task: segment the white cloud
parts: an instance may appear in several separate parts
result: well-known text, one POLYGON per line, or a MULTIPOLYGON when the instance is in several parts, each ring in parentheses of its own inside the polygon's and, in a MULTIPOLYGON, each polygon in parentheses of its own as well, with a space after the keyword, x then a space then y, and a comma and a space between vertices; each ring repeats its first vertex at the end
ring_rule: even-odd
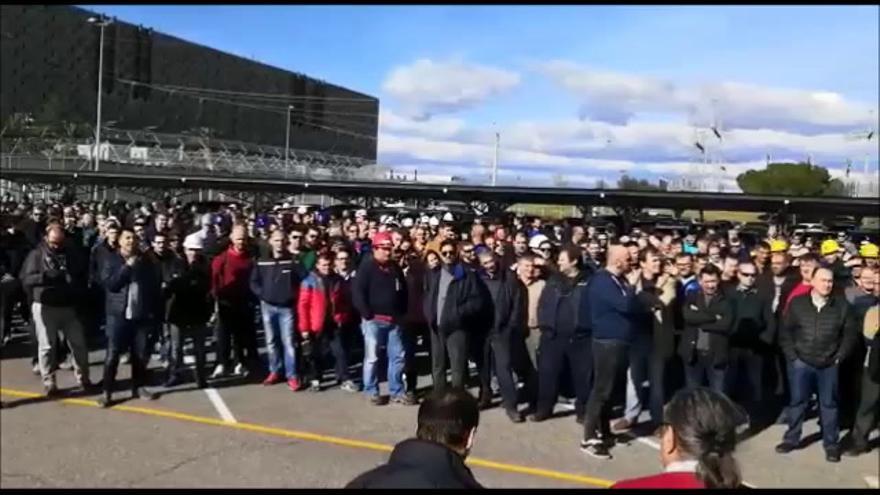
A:
POLYGON ((599 70, 571 62, 557 60, 535 66, 535 68, 581 99, 585 103, 580 116, 615 123, 625 123, 639 113, 654 112, 668 112, 686 116, 698 123, 709 124, 715 112, 724 128, 743 128, 752 129, 771 128, 805 132, 818 132, 831 129, 862 128, 876 124, 877 114, 875 106, 848 100, 838 93, 767 87, 733 82, 710 83, 694 87, 683 86, 667 80, 644 76, 599 70))
POLYGON ((520 81, 520 74, 499 68, 457 61, 443 62, 436 62, 429 59, 420 59, 411 64, 393 69, 383 85, 383 91, 399 102, 406 113, 413 117, 424 119, 439 113, 449 113, 472 107, 493 96, 515 87, 520 81))

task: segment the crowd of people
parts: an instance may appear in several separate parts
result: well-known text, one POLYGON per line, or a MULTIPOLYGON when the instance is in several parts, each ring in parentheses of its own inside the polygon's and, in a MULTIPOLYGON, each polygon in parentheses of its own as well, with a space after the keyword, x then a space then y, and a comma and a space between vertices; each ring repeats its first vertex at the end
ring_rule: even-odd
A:
MULTIPOLYGON (((27 324, 34 367, 49 397, 59 394, 56 372, 70 368, 83 391, 96 389, 89 374, 88 349, 106 349, 99 399, 104 408, 113 405, 119 363, 131 364, 131 396, 156 399, 162 389, 178 386, 191 373, 198 388, 231 375, 259 378, 265 386, 283 383, 293 392, 337 386, 348 392, 362 392, 371 404, 417 405, 424 398, 418 386, 417 350, 420 342, 429 349, 432 390, 438 397, 476 385, 478 409, 492 408, 497 387, 501 407, 513 423, 552 419, 561 395, 573 398, 575 420, 584 426, 580 449, 595 458, 610 458, 617 435, 639 428, 668 428, 667 415, 688 416, 688 401, 710 400, 693 392, 705 388, 745 409, 748 427, 755 432, 777 421, 789 426, 776 451, 784 454, 801 447, 801 429, 811 408, 818 406, 826 460, 837 463, 842 453, 856 456, 867 452, 880 407, 880 368, 877 339, 880 285, 877 244, 852 242, 845 236, 814 243, 776 230, 747 246, 737 228, 676 231, 640 228, 621 233, 585 224, 554 224, 518 216, 462 223, 430 216, 372 218, 365 209, 325 215, 277 206, 270 213, 229 204, 212 212, 165 202, 148 204, 75 202, 71 204, 4 203, 0 246, 2 343, 9 342, 16 311, 27 324), (149 367, 154 350, 161 356, 162 384, 149 367), (196 365, 184 365, 186 342, 191 341, 196 365), (670 411, 672 398, 682 390, 692 392, 670 411), (623 402, 623 417, 613 418, 616 402, 623 402), (262 333, 267 360, 258 351, 262 333), (379 389, 384 370, 388 393, 379 389), (473 384, 469 362, 477 368, 473 384)), ((697 446, 680 425, 678 448, 706 450, 721 455, 733 449, 728 437, 697 446)))

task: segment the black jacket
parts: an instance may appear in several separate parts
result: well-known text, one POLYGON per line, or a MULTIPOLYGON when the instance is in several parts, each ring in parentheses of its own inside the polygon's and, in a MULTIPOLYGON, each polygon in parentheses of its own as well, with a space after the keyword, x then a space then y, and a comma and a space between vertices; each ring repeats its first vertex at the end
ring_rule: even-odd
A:
POLYGON ((672 358, 675 354, 675 343, 676 331, 675 327, 676 293, 677 285, 674 280, 667 282, 667 287, 657 287, 656 280, 652 281, 642 280, 642 291, 636 295, 636 299, 644 306, 646 317, 651 319, 649 324, 646 320, 643 324, 649 325, 653 333, 653 344, 652 351, 653 355, 665 360, 672 358), (655 311, 659 315, 658 319, 655 311))
POLYGON ((561 332, 566 333, 571 330, 571 335, 563 335, 569 338, 586 338, 590 336, 590 322, 581 312, 581 303, 588 288, 587 273, 581 270, 576 278, 572 279, 559 273, 554 273, 547 281, 539 299, 537 315, 538 325, 543 335, 552 338, 561 332), (558 316, 562 304, 570 306, 563 311, 574 316, 573 321, 567 322, 558 321, 558 316))
POLYGON ((851 307, 842 295, 833 294, 819 312, 813 302, 811 293, 793 299, 780 330, 779 341, 786 358, 790 361, 799 359, 811 366, 818 368, 825 368, 842 361, 853 352, 858 342, 859 334, 857 322, 851 307))
POLYGON ((880 336, 875 336, 869 343, 868 351, 869 353, 866 371, 871 378, 876 383, 880 383, 880 336))
POLYGON ((308 274, 304 269, 302 265, 295 261, 290 253, 284 253, 280 259, 274 259, 270 251, 269 256, 257 260, 251 273, 250 284, 251 292, 261 301, 277 306, 296 307, 299 285, 308 274))
POLYGON ((395 263, 389 262, 386 267, 381 267, 371 259, 365 261, 359 266, 352 283, 352 300, 353 304, 363 319, 371 320, 377 315, 390 316, 394 322, 402 322, 407 312, 408 292, 405 277, 400 267, 395 263))
POLYGON ((727 292, 727 296, 730 300, 734 311, 734 321, 729 344, 734 347, 754 349, 755 350, 766 349, 776 342, 776 319, 772 309, 772 300, 756 290, 744 291, 734 289, 727 292))
POLYGON ((115 249, 110 246, 105 239, 93 247, 89 259, 89 287, 102 287, 102 276, 103 264, 115 253, 115 249))
POLYGON ((719 290, 708 306, 703 291, 700 290, 685 297, 682 310, 685 327, 679 346, 679 354, 687 365, 696 358, 699 333, 700 328, 709 334, 708 349, 714 367, 722 367, 726 365, 728 358, 729 339, 734 318, 733 309, 729 300, 725 294, 719 290))
POLYGON ((33 301, 49 306, 71 306, 79 302, 86 284, 86 269, 83 261, 76 250, 70 248, 66 245, 57 252, 53 253, 44 242, 29 253, 23 265, 20 278, 24 289, 32 296, 33 301))
POLYGON ((438 310, 437 305, 442 267, 437 269, 428 271, 425 278, 425 289, 423 303, 425 316, 430 329, 441 334, 449 334, 457 330, 474 331, 487 331, 486 322, 487 309, 491 304, 484 299, 488 296, 477 274, 459 264, 453 268, 453 280, 449 286, 442 314, 442 321, 437 321, 438 310))
POLYGON ((408 439, 396 445, 390 456, 388 463, 362 474, 346 485, 346 488, 361 489, 427 489, 431 488, 454 489, 476 489, 483 488, 475 479, 461 456, 447 447, 437 443, 416 439, 408 439))
MULTIPOLYGON (((489 303, 491 311, 487 311, 487 317, 491 319, 487 322, 490 336, 510 337, 514 335, 524 335, 527 308, 522 305, 523 300, 522 293, 525 289, 512 272, 500 269, 497 274, 499 285, 498 295, 494 303, 488 289, 484 296, 489 303)), ((484 275, 483 281, 487 280, 484 275)))
POLYGON ((119 253, 113 253, 103 265, 102 278, 102 284, 106 292, 106 301, 105 306, 107 319, 113 318, 124 319, 128 297, 129 285, 132 280, 138 280, 141 300, 140 306, 141 311, 133 316, 132 320, 161 321, 165 315, 162 293, 162 275, 160 267, 151 254, 142 255, 137 263, 133 266, 128 266, 119 253))
POLYGON ((202 325, 208 322, 213 312, 214 305, 210 290, 210 276, 208 264, 203 259, 191 265, 182 259, 175 263, 169 279, 165 281, 164 293, 167 303, 166 320, 170 323, 181 326, 194 325, 202 325))
MULTIPOLYGON (((781 293, 775 313, 777 322, 781 322, 782 312, 785 306, 785 302, 791 292, 800 283, 800 276, 797 270, 793 267, 789 267, 784 274, 785 279, 781 287, 781 293)), ((760 274, 756 282, 756 287, 759 294, 770 302, 771 308, 775 293, 775 288, 772 271, 769 268, 760 274)))

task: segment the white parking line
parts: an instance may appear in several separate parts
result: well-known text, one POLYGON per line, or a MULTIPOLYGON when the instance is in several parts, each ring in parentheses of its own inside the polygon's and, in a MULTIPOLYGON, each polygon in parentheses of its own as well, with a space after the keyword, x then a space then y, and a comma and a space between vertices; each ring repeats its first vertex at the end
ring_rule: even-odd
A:
POLYGON ((213 388, 206 388, 204 390, 213 405, 223 420, 228 423, 237 423, 237 421, 227 406, 217 390, 213 388))
POLYGON ((869 488, 877 489, 880 488, 880 482, 878 482, 878 477, 876 476, 865 476, 864 479, 869 488))

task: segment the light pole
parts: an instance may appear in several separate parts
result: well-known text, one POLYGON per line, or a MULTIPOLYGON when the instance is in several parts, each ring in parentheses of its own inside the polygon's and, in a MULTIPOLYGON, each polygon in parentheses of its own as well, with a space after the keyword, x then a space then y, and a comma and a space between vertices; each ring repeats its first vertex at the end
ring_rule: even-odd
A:
POLYGON ((289 159, 290 137, 290 128, 291 112, 294 108, 293 105, 288 105, 286 114, 287 118, 286 127, 285 153, 285 173, 289 168, 289 159))
POLYGON ((87 22, 96 25, 100 28, 99 47, 99 54, 97 95, 96 116, 95 141, 95 161, 94 168, 95 172, 99 171, 100 155, 101 116, 102 106, 102 91, 103 69, 104 41, 104 29, 113 22, 103 15, 99 17, 89 17, 87 22))
POLYGON ((492 173, 492 187, 496 186, 497 179, 498 165, 498 159, 500 139, 500 133, 498 132, 496 126, 495 131, 495 143, 493 164, 492 173))

